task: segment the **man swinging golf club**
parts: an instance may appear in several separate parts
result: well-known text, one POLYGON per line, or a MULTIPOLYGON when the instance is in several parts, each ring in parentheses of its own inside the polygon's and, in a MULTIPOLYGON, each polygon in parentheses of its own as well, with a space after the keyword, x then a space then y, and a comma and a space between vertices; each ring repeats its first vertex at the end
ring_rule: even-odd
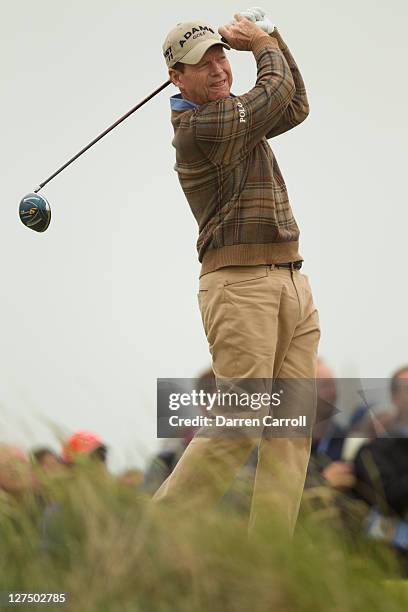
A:
MULTIPOLYGON (((280 34, 262 10, 255 8, 236 15, 232 23, 216 30, 204 21, 180 23, 167 35, 163 48, 170 78, 181 92, 170 99, 178 179, 199 226, 198 257, 202 265, 199 283, 199 306, 212 357, 212 365, 218 386, 231 379, 262 381, 263 390, 277 378, 314 380, 320 331, 318 318, 307 276, 301 273, 302 258, 298 250, 299 230, 292 213, 284 180, 268 140, 293 128, 307 117, 309 110, 304 83, 294 59, 280 34), (231 93, 232 71, 225 49, 253 52, 257 66, 256 86, 243 95, 236 96, 231 93)), ((310 453, 311 435, 252 436, 248 435, 205 435, 201 433, 192 440, 173 472, 156 493, 154 500, 199 509, 215 505, 228 487, 238 469, 247 459, 255 443, 258 447, 258 459, 251 511, 251 525, 277 511, 292 534, 296 522, 310 453)))

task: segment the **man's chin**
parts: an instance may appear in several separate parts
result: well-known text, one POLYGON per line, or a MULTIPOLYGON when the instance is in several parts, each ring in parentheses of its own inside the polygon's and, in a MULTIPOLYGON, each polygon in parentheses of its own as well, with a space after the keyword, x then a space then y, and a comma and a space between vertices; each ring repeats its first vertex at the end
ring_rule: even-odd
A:
POLYGON ((214 89, 215 90, 209 92, 209 97, 210 101, 214 101, 215 100, 229 97, 231 95, 230 90, 229 88, 220 88, 219 92, 214 89))

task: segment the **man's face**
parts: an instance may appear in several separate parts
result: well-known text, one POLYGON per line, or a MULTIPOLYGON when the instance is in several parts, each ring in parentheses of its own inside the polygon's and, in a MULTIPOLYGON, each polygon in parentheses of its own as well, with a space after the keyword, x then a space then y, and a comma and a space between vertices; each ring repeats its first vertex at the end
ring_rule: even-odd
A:
POLYGON ((169 69, 169 75, 173 82, 180 90, 183 97, 199 105, 222 98, 228 97, 233 80, 231 68, 230 64, 221 45, 214 45, 208 49, 198 64, 190 65, 185 63, 184 72, 180 72, 173 69, 169 69))
POLYGON ((40 466, 47 472, 51 471, 56 468, 59 468, 61 465, 60 461, 58 460, 57 456, 50 452, 51 453, 46 453, 42 458, 40 462, 40 466))
POLYGON ((397 387, 392 397, 394 405, 398 408, 400 415, 405 417, 408 416, 408 371, 403 371, 398 377, 396 381, 397 387))

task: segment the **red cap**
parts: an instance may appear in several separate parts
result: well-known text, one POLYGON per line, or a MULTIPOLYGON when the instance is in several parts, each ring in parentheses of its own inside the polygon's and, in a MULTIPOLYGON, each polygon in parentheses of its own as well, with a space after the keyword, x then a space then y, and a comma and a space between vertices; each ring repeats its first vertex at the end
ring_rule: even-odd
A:
POLYGON ((97 435, 88 431, 77 431, 68 440, 63 449, 63 459, 67 462, 72 461, 75 455, 80 454, 90 454, 99 447, 104 446, 101 438, 97 435))

